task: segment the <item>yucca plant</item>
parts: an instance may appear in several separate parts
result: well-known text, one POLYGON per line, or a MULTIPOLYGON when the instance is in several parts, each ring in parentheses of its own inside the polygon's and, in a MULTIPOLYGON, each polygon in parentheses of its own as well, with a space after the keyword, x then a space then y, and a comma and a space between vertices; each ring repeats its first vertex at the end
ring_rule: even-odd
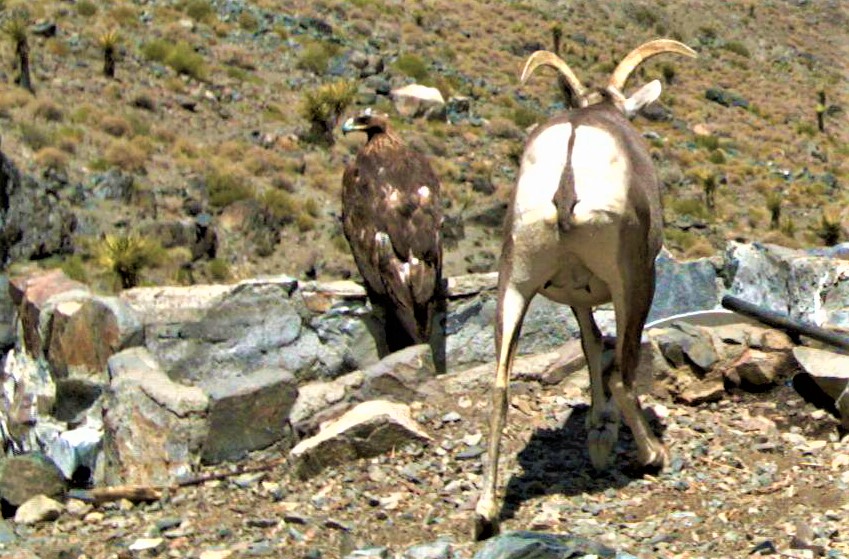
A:
POLYGON ((15 15, 4 23, 1 30, 5 33, 14 44, 19 74, 15 79, 15 83, 21 87, 34 93, 34 88, 31 79, 29 63, 29 49, 27 31, 27 22, 26 18, 20 15, 15 15))
POLYGON ((357 90, 356 84, 345 81, 339 81, 322 85, 315 89, 305 92, 301 113, 310 123, 311 127, 308 139, 314 142, 332 146, 335 141, 333 131, 337 124, 339 119, 353 100, 357 90))
POLYGON ((139 285, 140 274, 143 269, 158 263, 161 249, 157 244, 136 234, 131 233, 119 235, 106 235, 96 248, 97 261, 100 265, 116 275, 123 290, 139 285))
POLYGON ((121 40, 121 37, 117 30, 111 30, 103 33, 98 37, 98 44, 103 51, 104 60, 103 73, 107 78, 114 79, 115 75, 116 52, 121 40))

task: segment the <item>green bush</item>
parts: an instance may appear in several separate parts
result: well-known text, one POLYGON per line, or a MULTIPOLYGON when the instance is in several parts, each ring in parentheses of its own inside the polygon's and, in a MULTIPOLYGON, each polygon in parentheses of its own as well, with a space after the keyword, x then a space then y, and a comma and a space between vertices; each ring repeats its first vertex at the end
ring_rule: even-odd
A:
POLYGON ((178 73, 187 75, 199 80, 206 78, 206 69, 203 57, 194 50, 188 43, 181 41, 174 46, 167 56, 164 62, 178 73))
POLYGON ((214 12, 209 0, 189 0, 183 8, 186 15, 198 22, 208 22, 211 18, 214 12))
POLYGON ((405 53, 399 56, 393 65, 397 70, 419 82, 421 82, 427 79, 429 72, 426 64, 421 58, 414 54, 405 53))
POLYGON ((142 54, 149 60, 164 63, 173 48, 173 44, 168 41, 161 39, 154 39, 142 45, 142 54))
POLYGON ((231 278, 231 272, 230 265, 226 262, 228 261, 218 258, 209 261, 208 266, 208 271, 211 278, 216 281, 225 281, 231 278))
POLYGON ((723 49, 734 53, 746 58, 749 58, 751 55, 749 49, 742 42, 738 41, 730 41, 723 44, 722 47, 723 49))
POLYGON ((217 170, 214 170, 207 174, 205 179, 210 205, 214 207, 221 208, 225 207, 237 201, 247 199, 253 197, 253 188, 245 178, 238 175, 217 170))
POLYGON ((88 0, 80 0, 76 6, 76 10, 79 15, 87 17, 93 16, 97 13, 98 9, 97 5, 95 3, 88 0))
POLYGON ((293 222, 298 218, 300 211, 299 204, 294 196, 285 191, 272 189, 268 189, 262 195, 259 201, 264 210, 273 221, 280 225, 285 225, 293 222))
POLYGON ((522 106, 518 106, 512 111, 511 118, 516 125, 523 129, 533 124, 540 123, 543 119, 543 115, 534 110, 522 106))
POLYGON ((298 68, 310 71, 318 75, 323 75, 326 71, 330 60, 338 51, 338 46, 331 43, 316 41, 304 44, 304 48, 299 57, 297 64, 298 68))
POLYGON ((19 128, 22 141, 34 150, 38 150, 53 145, 53 140, 49 132, 37 125, 28 123, 24 121, 19 124, 19 128))

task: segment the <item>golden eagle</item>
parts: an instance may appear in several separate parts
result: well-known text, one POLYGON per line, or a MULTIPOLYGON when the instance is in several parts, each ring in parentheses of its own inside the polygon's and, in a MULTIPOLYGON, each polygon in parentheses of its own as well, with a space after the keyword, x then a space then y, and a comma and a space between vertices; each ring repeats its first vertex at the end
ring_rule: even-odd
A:
POLYGON ((361 131, 367 135, 367 141, 344 171, 342 194, 342 218, 343 228, 373 307, 384 313, 387 345, 391 352, 413 344, 429 343, 436 306, 442 295, 442 249, 440 231, 442 215, 439 181, 425 156, 412 150, 389 130, 388 116, 368 110, 346 121, 342 128, 343 133, 361 131))

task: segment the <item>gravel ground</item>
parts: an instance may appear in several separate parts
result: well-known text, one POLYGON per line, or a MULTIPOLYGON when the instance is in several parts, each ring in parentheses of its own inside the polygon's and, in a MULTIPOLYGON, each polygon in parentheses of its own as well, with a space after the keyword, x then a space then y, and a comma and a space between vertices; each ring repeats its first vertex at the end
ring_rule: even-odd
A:
MULTIPOLYGON (((849 557, 849 436, 840 441, 836 419, 805 402, 787 385, 760 394, 732 393, 722 402, 692 408, 647 397, 645 403, 654 425, 671 449, 672 467, 657 476, 642 475, 633 469, 636 453, 630 434, 622 428, 614 470, 600 475, 591 469, 585 444, 586 386, 568 381, 552 388, 529 382, 514 382, 508 428, 503 439, 502 485, 506 493, 502 529, 566 533, 589 538, 643 558, 744 557, 752 553, 788 557, 849 557)), ((400 555, 414 545, 447 539, 456 558, 470 558, 481 545, 470 541, 471 519, 480 479, 486 439, 487 391, 481 386, 464 395, 433 398, 413 404, 414 415, 435 439, 429 447, 398 449, 395 453, 328 470, 305 483, 294 478, 273 448, 256 454, 239 466, 255 467, 277 460, 277 465, 261 472, 247 473, 176 490, 159 502, 147 504, 111 503, 95 507, 72 500, 57 521, 17 529, 16 557, 50 559, 85 556, 91 558, 153 556, 213 559, 231 557, 335 558, 376 545, 400 555), (130 551, 149 544, 151 551, 130 551)))

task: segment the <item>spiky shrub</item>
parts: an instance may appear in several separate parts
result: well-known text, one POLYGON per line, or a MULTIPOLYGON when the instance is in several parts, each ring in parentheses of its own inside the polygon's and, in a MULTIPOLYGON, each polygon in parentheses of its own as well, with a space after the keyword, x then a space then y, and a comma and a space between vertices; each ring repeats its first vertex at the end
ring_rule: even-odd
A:
POLYGON ((139 284, 141 272, 146 268, 156 265, 159 261, 162 251, 161 247, 152 241, 136 234, 131 233, 119 235, 106 235, 96 247, 97 262, 104 268, 115 275, 119 281, 122 289, 132 288, 139 284))
POLYGON ((783 197, 782 192, 772 191, 766 195, 766 206, 770 213, 770 229, 775 229, 779 228, 781 215, 781 205, 783 197))
POLYGON ((840 210, 836 207, 829 207, 822 210, 820 221, 818 226, 815 230, 815 234, 821 239, 826 246, 835 246, 839 241, 841 236, 840 215, 840 210))
POLYGON ((34 88, 31 80, 29 64, 29 48, 27 30, 27 20, 25 16, 20 14, 16 14, 4 23, 2 27, 3 33, 14 43, 19 73, 14 82, 21 87, 34 93, 34 88))
POLYGON ((329 146, 334 144, 335 140, 333 135, 333 131, 342 115, 353 100, 357 90, 356 84, 345 81, 336 81, 305 91, 301 108, 301 114, 310 124, 310 130, 306 139, 312 142, 329 146))
POLYGON ((117 30, 110 30, 98 36, 98 44, 103 52, 104 60, 103 73, 106 77, 111 79, 115 77, 115 64, 116 52, 121 40, 121 37, 117 30))
POLYGON ((181 41, 174 46, 165 59, 165 63, 173 69, 179 74, 184 74, 199 80, 205 79, 207 71, 203 57, 195 51, 193 47, 186 42, 181 41))

